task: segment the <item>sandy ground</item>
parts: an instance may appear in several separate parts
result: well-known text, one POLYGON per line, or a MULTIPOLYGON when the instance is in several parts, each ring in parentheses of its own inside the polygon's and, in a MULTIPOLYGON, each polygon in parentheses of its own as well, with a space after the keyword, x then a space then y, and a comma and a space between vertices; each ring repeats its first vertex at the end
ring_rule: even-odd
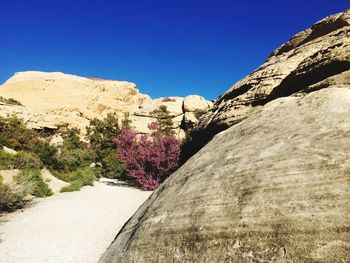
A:
POLYGON ((0 217, 0 262, 13 263, 91 263, 96 262, 115 237, 119 230, 151 193, 124 186, 120 186, 118 181, 103 179, 92 187, 84 187, 80 192, 62 193, 43 199, 37 200, 31 207, 0 217))

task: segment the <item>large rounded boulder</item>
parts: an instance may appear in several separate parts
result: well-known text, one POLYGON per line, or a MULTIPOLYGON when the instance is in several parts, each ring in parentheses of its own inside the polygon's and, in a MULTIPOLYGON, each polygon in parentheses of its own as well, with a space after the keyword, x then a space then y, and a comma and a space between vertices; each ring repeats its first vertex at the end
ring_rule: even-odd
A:
POLYGON ((160 186, 120 231, 115 240, 100 259, 100 263, 123 262, 306 262, 349 262, 350 246, 350 89, 330 87, 301 97, 289 97, 277 99, 265 105, 260 111, 234 126, 218 134, 203 148, 160 186))

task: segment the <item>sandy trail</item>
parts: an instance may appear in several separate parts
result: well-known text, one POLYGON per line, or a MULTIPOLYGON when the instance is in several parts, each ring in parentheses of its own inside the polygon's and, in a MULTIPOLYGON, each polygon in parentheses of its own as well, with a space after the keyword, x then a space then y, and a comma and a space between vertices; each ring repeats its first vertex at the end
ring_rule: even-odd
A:
POLYGON ((119 230, 151 193, 138 190, 133 188, 116 185, 117 181, 104 179, 95 183, 95 187, 85 187, 79 192, 65 193, 59 194, 40 200, 30 208, 26 208, 23 212, 19 211, 0 218, 0 263, 6 263, 92 263, 97 262, 100 256, 113 240, 119 230))

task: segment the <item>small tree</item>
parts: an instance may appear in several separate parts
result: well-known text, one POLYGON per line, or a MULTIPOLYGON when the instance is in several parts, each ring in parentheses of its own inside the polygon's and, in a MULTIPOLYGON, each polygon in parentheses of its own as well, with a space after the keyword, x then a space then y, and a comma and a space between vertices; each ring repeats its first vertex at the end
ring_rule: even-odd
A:
MULTIPOLYGON (((153 190, 175 170, 178 163, 180 152, 179 144, 174 136, 164 135, 157 133, 150 137, 144 134, 138 139, 136 131, 123 127, 120 133, 114 142, 117 147, 117 155, 119 159, 123 161, 127 169, 127 175, 134 185, 144 190, 153 190)), ((159 126, 154 123, 151 123, 148 128, 156 131, 159 126)))
POLYGON ((167 107, 163 105, 162 104, 159 108, 152 111, 151 114, 157 120, 156 122, 158 125, 156 132, 160 133, 162 135, 174 135, 173 124, 172 117, 171 119, 170 113, 167 109, 167 107))
MULTIPOLYGON (((103 177, 114 178, 118 177, 125 172, 125 168, 120 161, 116 158, 115 153, 115 148, 113 144, 114 138, 119 134, 120 130, 119 126, 118 119, 115 114, 109 113, 105 118, 101 120, 96 118, 90 121, 90 125, 87 129, 87 135, 86 139, 90 142, 90 147, 96 154, 95 162, 101 164, 102 172, 103 177)), ((126 114, 122 122, 129 127, 131 121, 127 118, 126 114)))

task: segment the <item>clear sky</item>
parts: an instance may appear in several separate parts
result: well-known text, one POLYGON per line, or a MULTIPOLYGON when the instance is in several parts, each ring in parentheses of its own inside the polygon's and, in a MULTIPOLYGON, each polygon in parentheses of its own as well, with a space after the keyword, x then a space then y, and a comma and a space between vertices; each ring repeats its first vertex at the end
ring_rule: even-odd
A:
POLYGON ((149 94, 153 97, 195 94, 200 94, 209 99, 215 99, 237 81, 262 64, 271 51, 289 39, 293 34, 306 28, 325 16, 350 8, 349 0, 192 0, 36 0, 0 0, 0 84, 16 72, 29 70, 50 71, 58 71, 82 76, 131 81, 136 83, 141 92, 149 94))

